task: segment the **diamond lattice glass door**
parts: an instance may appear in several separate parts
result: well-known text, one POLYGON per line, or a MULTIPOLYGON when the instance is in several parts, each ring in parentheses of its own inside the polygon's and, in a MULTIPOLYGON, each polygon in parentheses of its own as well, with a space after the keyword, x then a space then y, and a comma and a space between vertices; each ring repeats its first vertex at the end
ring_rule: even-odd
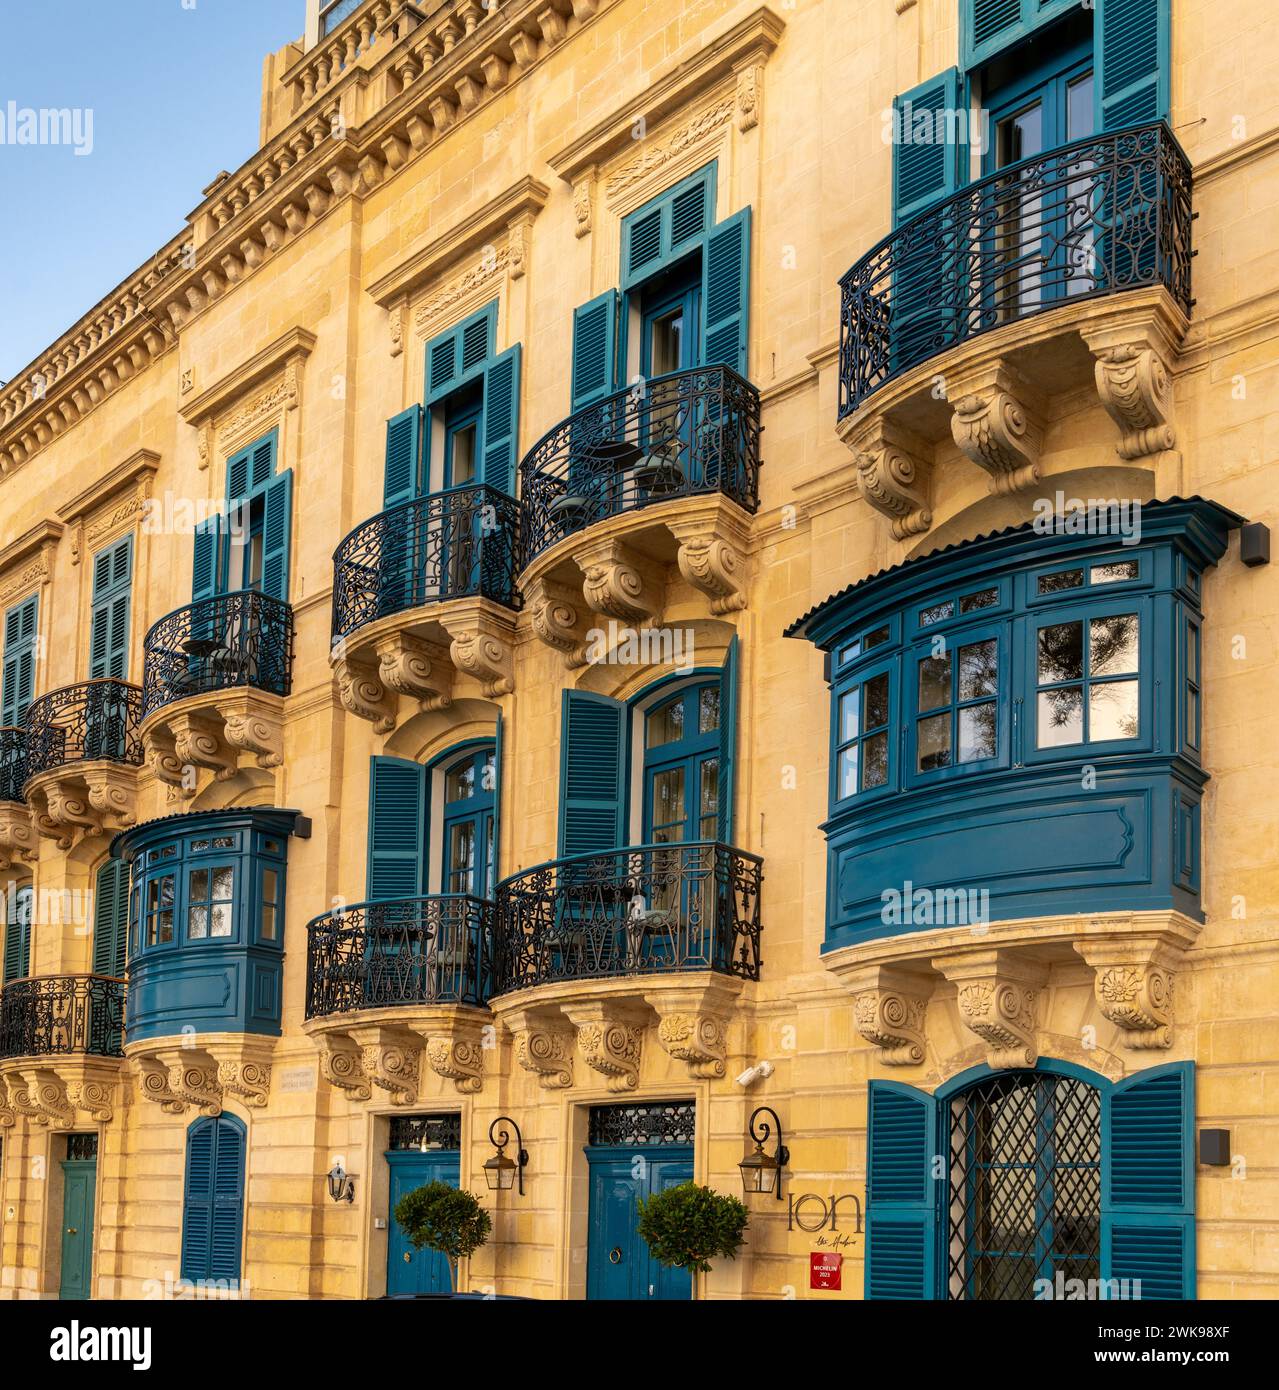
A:
POLYGON ((951 1099, 949 1110, 950 1179, 947 1236, 947 1297, 953 1299, 1018 1300, 1034 1298, 1036 1279, 1099 1279, 1101 1151, 1099 1091, 1080 1079, 1035 1072, 1009 1072, 990 1077, 951 1099))

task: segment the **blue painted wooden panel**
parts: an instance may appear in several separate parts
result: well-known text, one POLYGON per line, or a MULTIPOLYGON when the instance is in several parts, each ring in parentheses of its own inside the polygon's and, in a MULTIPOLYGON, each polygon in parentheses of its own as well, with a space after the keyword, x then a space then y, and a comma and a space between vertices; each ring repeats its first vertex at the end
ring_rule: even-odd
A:
POLYGON ((683 1145, 660 1148, 610 1146, 586 1149, 590 1170, 587 1287, 587 1299, 664 1301, 687 1300, 691 1295, 691 1277, 686 1271, 665 1268, 652 1259, 636 1228, 639 1200, 692 1179, 693 1148, 683 1145))
POLYGON ((385 1154, 390 1170, 388 1235, 387 1294, 448 1293, 451 1287, 447 1258, 438 1252, 415 1249, 394 1216, 395 1206, 404 1194, 435 1180, 457 1187, 460 1180, 460 1162, 458 1151, 442 1150, 427 1152, 396 1150, 385 1154))
POLYGON ((96 1184, 96 1159, 64 1160, 61 1165, 63 1174, 63 1199, 60 1284, 59 1297, 65 1300, 84 1300, 92 1297, 91 1282, 96 1184))

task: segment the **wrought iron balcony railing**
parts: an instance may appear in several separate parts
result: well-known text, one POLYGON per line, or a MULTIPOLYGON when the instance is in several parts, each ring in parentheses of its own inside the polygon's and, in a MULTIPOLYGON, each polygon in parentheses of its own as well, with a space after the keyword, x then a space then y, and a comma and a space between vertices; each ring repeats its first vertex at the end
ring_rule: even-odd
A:
POLYGON ((282 697, 291 691, 294 625, 291 605, 272 596, 248 589, 198 601, 171 613, 152 626, 145 639, 143 718, 168 703, 207 692, 247 686, 282 697))
POLYGON ((497 937, 495 994, 555 982, 679 972, 712 971, 756 980, 760 970, 760 890, 763 860, 724 844, 700 841, 635 847, 553 861, 509 878, 497 887, 497 937))
POLYGON ((7 984, 0 995, 0 1057, 57 1056, 83 1054, 108 1057, 121 1057, 125 998, 125 980, 94 975, 29 977, 7 984))
POLYGON ((11 727, 0 727, 0 802, 21 802, 25 800, 23 790, 27 777, 27 754, 28 738, 26 729, 11 727))
POLYGON ((28 735, 27 778, 74 762, 102 760, 123 764, 140 765, 144 756, 139 730, 142 716, 142 689, 123 680, 104 678, 56 690, 32 702, 25 718, 28 735))
POLYGON ((516 610, 521 603, 515 580, 521 566, 521 521, 519 504, 509 496, 485 485, 472 485, 422 497, 381 512, 356 528, 341 542, 334 555, 333 635, 342 639, 376 619, 426 604, 460 597, 481 596, 516 610))
POLYGON ((842 277, 839 410, 841 420, 897 375, 979 334, 1058 306, 1144 286, 1163 285, 1186 313, 1191 309, 1191 175, 1190 163, 1166 124, 1159 123, 1073 142, 980 179, 903 223, 842 277))
POLYGON ((439 1004, 483 1005, 491 992, 493 903, 466 895, 440 895, 362 903, 315 919, 308 924, 307 991, 306 1018, 318 1018, 367 1009, 439 1004))
POLYGON ((524 507, 526 558, 531 559, 558 540, 606 518, 682 497, 721 493, 751 512, 757 511, 760 458, 760 402, 756 388, 726 366, 711 366, 655 378, 614 394, 571 415, 540 440, 521 462, 521 496, 524 507))

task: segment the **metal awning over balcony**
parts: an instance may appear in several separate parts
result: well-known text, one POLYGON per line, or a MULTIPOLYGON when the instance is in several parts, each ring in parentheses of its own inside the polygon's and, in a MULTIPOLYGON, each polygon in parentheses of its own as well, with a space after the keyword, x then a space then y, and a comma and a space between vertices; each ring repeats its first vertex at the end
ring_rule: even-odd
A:
POLYGON ((905 372, 981 334, 1064 305, 1150 286, 1163 286, 1185 314, 1191 309, 1191 170, 1189 161, 1166 124, 1158 123, 1080 140, 985 176, 902 224, 850 269, 841 281, 839 420, 852 416, 878 389, 905 372))

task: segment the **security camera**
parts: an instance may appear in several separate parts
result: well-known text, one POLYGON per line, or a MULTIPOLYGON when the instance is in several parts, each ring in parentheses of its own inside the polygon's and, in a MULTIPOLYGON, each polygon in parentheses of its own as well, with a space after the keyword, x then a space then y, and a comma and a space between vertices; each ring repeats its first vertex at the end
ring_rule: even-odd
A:
POLYGON ((744 1088, 748 1088, 760 1080, 769 1078, 773 1073, 774 1067, 771 1061, 763 1060, 739 1074, 736 1079, 738 1085, 744 1088))

